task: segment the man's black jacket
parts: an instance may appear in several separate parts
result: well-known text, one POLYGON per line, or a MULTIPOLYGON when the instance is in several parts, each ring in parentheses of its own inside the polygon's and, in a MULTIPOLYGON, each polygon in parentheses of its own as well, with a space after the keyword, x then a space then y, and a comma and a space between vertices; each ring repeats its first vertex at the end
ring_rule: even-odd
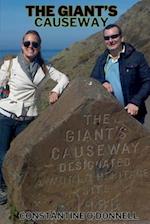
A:
MULTIPOLYGON (((132 45, 125 43, 125 52, 120 54, 119 63, 120 80, 122 88, 124 98, 125 106, 129 103, 132 103, 138 106, 139 106, 139 114, 137 118, 137 119, 146 114, 146 109, 145 104, 144 102, 149 95, 150 93, 150 69, 142 53, 135 50, 135 49, 132 45)), ((96 79, 102 83, 106 82, 104 68, 109 52, 108 50, 104 50, 106 51, 98 58, 95 66, 92 72, 91 77, 95 78, 96 79)))

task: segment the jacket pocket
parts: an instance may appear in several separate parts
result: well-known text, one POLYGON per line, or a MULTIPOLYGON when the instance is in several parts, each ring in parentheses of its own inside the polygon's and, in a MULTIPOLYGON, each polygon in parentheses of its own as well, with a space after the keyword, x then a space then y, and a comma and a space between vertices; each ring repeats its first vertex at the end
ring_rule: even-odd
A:
POLYGON ((127 64, 125 70, 126 68, 126 78, 128 83, 131 84, 131 85, 136 83, 137 81, 138 83, 138 65, 136 64, 127 64))
POLYGON ((134 74, 133 75, 137 73, 138 65, 136 64, 127 64, 126 67, 126 74, 132 74, 130 75, 134 74))

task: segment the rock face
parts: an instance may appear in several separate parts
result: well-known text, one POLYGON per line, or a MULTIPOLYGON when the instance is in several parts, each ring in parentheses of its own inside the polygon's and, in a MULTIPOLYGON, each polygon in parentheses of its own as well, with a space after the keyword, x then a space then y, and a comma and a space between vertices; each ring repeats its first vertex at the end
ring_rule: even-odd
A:
MULTIPOLYGON (((64 219, 56 223, 90 223, 98 223, 98 219, 103 223, 107 223, 119 219, 131 221, 136 218, 136 223, 145 223, 150 220, 150 177, 149 173, 150 167, 150 136, 140 123, 127 114, 125 110, 121 107, 111 95, 107 93, 99 83, 89 78, 76 78, 70 85, 60 98, 58 102, 47 109, 22 133, 14 140, 4 162, 4 173, 6 182, 8 186, 9 198, 10 203, 19 211, 28 211, 32 212, 37 211, 56 211, 62 214, 70 214, 64 219), (72 211, 78 214, 79 221, 73 220, 73 213, 68 213, 72 211)), ((35 223, 55 223, 54 219, 59 218, 53 215, 53 221, 38 221, 35 223)))

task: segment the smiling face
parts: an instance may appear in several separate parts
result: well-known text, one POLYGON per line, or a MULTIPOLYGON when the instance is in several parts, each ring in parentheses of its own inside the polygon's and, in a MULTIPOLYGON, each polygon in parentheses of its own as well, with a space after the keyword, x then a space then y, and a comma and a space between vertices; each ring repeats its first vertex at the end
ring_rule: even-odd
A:
POLYGON ((121 51, 122 47, 123 37, 121 36, 117 27, 112 27, 114 28, 106 29, 105 29, 103 34, 104 36, 104 38, 105 44, 107 48, 110 52, 111 53, 115 51, 117 52, 118 50, 118 52, 121 51))
POLYGON ((24 37, 21 48, 22 48, 23 56, 24 56, 26 60, 30 62, 34 60, 38 54, 40 50, 40 43, 39 39, 37 35, 32 33, 28 33, 30 34, 26 34, 24 37))

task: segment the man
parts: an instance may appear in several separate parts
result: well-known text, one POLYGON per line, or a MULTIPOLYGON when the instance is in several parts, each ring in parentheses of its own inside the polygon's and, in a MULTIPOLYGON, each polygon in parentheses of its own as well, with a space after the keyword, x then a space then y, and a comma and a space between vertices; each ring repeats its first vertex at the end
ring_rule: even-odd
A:
POLYGON ((109 24, 103 31, 103 35, 106 47, 107 48, 103 54, 99 57, 93 70, 91 76, 101 82, 103 86, 106 90, 114 95, 120 103, 124 106, 128 113, 133 116, 142 123, 144 123, 144 119, 147 112, 146 111, 145 103, 144 102, 150 93, 150 69, 142 53, 138 52, 132 45, 125 43, 123 38, 121 29, 118 25, 114 24, 109 24))

